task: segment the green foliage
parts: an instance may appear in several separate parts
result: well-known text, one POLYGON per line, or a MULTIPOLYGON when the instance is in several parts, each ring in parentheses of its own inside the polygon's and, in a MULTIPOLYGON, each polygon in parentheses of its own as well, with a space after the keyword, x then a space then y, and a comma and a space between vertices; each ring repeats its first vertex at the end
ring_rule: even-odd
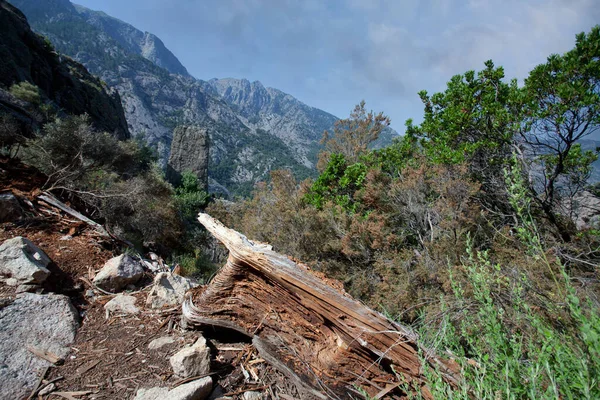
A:
POLYGON ((520 122, 518 108, 519 91, 515 79, 509 84, 503 83, 504 71, 502 67, 495 68, 493 61, 486 61, 485 69, 477 73, 469 71, 462 75, 456 75, 448 82, 446 90, 442 93, 436 93, 430 97, 425 90, 418 93, 425 107, 424 122, 419 126, 413 125, 411 120, 407 121, 407 136, 415 138, 431 162, 456 164, 473 161, 478 153, 485 152, 487 163, 501 162, 507 153, 506 148, 511 142, 520 122))
POLYGON ((211 276, 215 273, 218 268, 213 264, 210 261, 200 250, 196 249, 195 251, 174 256, 172 260, 172 264, 179 264, 182 270, 182 275, 198 279, 201 283, 206 284, 211 276))
POLYGON ((440 324, 445 328, 434 333, 431 329, 423 329, 423 337, 430 338, 434 335, 437 348, 453 351, 462 369, 462 379, 458 389, 452 389, 442 378, 439 371, 429 371, 432 392, 436 398, 468 399, 523 398, 533 399, 548 398, 594 399, 600 397, 600 386, 598 380, 600 368, 600 315, 597 308, 589 302, 582 304, 563 266, 548 258, 536 226, 530 214, 530 199, 525 195, 527 188, 518 167, 506 173, 511 200, 520 223, 519 235, 534 260, 541 260, 553 277, 561 296, 566 302, 563 319, 566 323, 561 330, 537 312, 527 300, 525 295, 531 283, 524 273, 512 278, 502 273, 500 265, 491 263, 488 251, 474 251, 471 241, 467 247, 468 258, 463 263, 468 284, 473 294, 467 299, 465 286, 454 282, 453 293, 459 309, 463 309, 460 319, 454 325, 447 317, 440 324), (506 289, 503 297, 511 302, 502 301, 496 292, 498 285, 506 289), (523 329, 514 329, 515 324, 523 329))
POLYGON ((96 131, 91 125, 88 117, 84 115, 59 119, 45 125, 40 135, 27 141, 20 154, 23 161, 39 169, 48 176, 44 189, 76 194, 92 208, 98 210, 94 217, 103 219, 111 230, 122 237, 140 245, 154 243, 165 245, 175 245, 181 230, 181 223, 177 216, 171 186, 166 183, 159 168, 153 163, 154 155, 148 148, 133 141, 120 141, 108 133, 96 131))
POLYGON ((22 82, 12 85, 9 90, 11 94, 19 99, 30 103, 35 106, 39 106, 42 100, 39 88, 35 85, 31 83, 26 81, 22 81, 22 82))
POLYGON ((591 165, 596 159, 592 151, 582 152, 577 142, 600 129, 600 26, 594 26, 590 32, 577 35, 575 48, 562 55, 551 55, 546 62, 534 68, 525 82, 524 93, 526 116, 521 137, 542 167, 543 175, 542 179, 531 187, 536 199, 551 220, 557 219, 554 214, 558 201, 566 195, 579 191, 589 176, 591 165))
POLYGON ((209 198, 208 194, 200 188, 197 176, 192 171, 184 171, 182 175, 182 182, 180 186, 175 189, 175 200, 180 214, 184 220, 188 220, 194 221, 198 212, 206 206, 209 198))

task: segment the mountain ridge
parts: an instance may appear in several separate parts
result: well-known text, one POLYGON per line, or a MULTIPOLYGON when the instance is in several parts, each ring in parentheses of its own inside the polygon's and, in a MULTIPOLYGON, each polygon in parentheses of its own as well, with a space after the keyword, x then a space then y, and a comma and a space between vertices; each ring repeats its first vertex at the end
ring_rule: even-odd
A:
MULTIPOLYGON (((65 0, 10 0, 27 15, 33 28, 48 37, 60 52, 71 56, 119 92, 132 136, 142 137, 157 150, 164 164, 168 157, 173 130, 177 125, 196 125, 209 131, 211 147, 210 151, 209 178, 239 194, 248 195, 256 182, 268 179, 270 170, 278 168, 289 168, 300 179, 316 176, 316 158, 321 147, 319 142, 324 130, 331 130, 338 117, 307 105, 292 96, 277 89, 265 87, 262 83, 230 78, 225 80, 213 79, 205 81, 192 77, 171 52, 157 52, 154 59, 150 50, 162 42, 152 34, 142 32, 129 24, 103 13, 73 5, 65 0), (140 44, 143 38, 154 41, 146 53, 140 44), (171 70, 163 67, 171 56, 178 62, 171 62, 171 70)), ((394 133, 381 135, 389 142, 394 133)))

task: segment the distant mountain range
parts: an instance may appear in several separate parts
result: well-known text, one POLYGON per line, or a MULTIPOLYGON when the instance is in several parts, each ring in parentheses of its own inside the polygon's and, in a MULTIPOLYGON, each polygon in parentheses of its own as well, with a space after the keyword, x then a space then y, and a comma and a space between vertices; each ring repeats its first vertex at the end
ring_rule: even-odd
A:
MULTIPOLYGON (((299 179, 316 175, 315 162, 320 148, 319 141, 324 130, 330 130, 338 117, 305 104, 290 95, 276 89, 264 87, 260 82, 250 82, 244 79, 214 79, 205 81, 193 78, 172 52, 168 50, 160 39, 150 33, 145 33, 126 23, 101 12, 93 11, 65 0, 10 0, 11 3, 22 10, 35 30, 49 38, 59 52, 70 56, 83 64, 111 87, 119 91, 132 137, 141 137, 157 149, 163 161, 167 160, 174 127, 184 124, 196 125, 208 129, 210 140, 209 178, 213 189, 220 185, 237 194, 248 194, 256 181, 267 179, 270 169, 290 168, 299 179)), ((389 128, 382 135, 380 144, 388 144, 397 133, 389 128)))

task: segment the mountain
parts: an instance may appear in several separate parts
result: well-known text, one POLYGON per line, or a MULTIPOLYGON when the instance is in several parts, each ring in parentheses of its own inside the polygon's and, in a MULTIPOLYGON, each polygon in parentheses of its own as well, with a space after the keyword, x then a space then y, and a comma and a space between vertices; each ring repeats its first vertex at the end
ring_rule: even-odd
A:
POLYGON ((319 147, 318 141, 325 129, 331 129, 337 117, 302 103, 293 97, 278 90, 264 87, 261 83, 235 79, 214 79, 207 82, 193 78, 161 41, 150 33, 143 33, 130 25, 105 14, 72 4, 67 0, 10 0, 25 13, 34 29, 48 37, 60 52, 71 56, 120 93, 129 128, 133 135, 142 137, 158 151, 163 162, 167 161, 174 128, 180 125, 195 125, 208 131, 210 140, 209 182, 219 183, 235 193, 248 194, 256 181, 267 179, 270 170, 278 168, 290 168, 299 179, 316 175, 315 163, 319 147))
MULTIPOLYGON (((26 110, 20 105, 20 101, 3 89, 25 81, 37 87, 43 97, 42 102, 50 101, 58 109, 69 114, 79 114, 88 113, 94 125, 99 129, 107 131, 122 139, 128 139, 130 135, 119 95, 116 91, 110 89, 97 78, 91 75, 82 65, 68 57, 59 56, 49 42, 31 30, 24 15, 17 9, 3 0, 0 0, 0 62, 0 110, 10 113, 14 117, 22 121, 28 119, 26 110)), ((37 116, 33 114, 33 120, 40 120, 37 116)))

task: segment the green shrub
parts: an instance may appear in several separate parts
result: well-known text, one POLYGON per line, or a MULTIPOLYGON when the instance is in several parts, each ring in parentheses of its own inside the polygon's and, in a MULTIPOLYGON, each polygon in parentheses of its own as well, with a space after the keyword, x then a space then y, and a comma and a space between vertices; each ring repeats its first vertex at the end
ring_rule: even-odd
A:
POLYGON ((209 198, 208 194, 203 190, 200 187, 197 176, 192 172, 188 171, 184 171, 182 175, 181 185, 175 189, 175 198, 178 210, 184 220, 194 221, 198 212, 206 206, 209 198))
POLYGON ((41 97, 40 92, 38 87, 31 83, 26 81, 22 81, 22 82, 12 85, 9 90, 11 94, 19 99, 27 102, 33 105, 37 106, 41 104, 41 97))

